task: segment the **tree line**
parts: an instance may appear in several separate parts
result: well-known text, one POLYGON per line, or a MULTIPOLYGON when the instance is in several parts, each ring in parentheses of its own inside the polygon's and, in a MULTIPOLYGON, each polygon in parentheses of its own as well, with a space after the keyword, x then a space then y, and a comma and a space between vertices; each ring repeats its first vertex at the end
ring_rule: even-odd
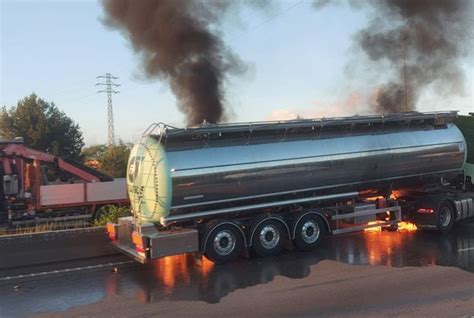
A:
POLYGON ((96 145, 84 147, 83 135, 79 125, 58 108, 53 102, 49 102, 32 93, 22 99, 14 106, 8 108, 3 106, 0 113, 0 137, 4 140, 12 140, 17 137, 22 137, 26 146, 38 150, 86 164, 112 177, 126 177, 126 167, 131 145, 120 141, 116 146, 96 145))

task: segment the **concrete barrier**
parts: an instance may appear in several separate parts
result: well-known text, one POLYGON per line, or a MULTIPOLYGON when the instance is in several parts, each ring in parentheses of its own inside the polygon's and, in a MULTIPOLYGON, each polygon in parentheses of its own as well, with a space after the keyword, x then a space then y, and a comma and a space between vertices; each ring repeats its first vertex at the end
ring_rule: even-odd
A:
POLYGON ((92 228, 55 231, 40 233, 23 234, 0 236, 0 269, 22 266, 48 263, 117 254, 117 251, 112 248, 109 242, 103 227, 96 227, 92 228))

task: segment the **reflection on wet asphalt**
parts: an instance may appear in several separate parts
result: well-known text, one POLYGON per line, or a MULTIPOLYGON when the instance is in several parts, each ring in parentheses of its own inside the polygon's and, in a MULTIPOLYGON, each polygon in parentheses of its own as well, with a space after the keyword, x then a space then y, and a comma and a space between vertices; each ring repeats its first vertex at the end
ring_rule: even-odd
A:
MULTIPOLYGON (((323 260, 334 260, 353 265, 379 265, 396 267, 437 265, 457 267, 470 272, 474 272, 474 223, 459 225, 455 232, 446 236, 430 233, 415 232, 411 233, 384 232, 378 233, 359 233, 328 238, 317 251, 305 253, 299 252, 288 252, 278 257, 262 259, 243 259, 234 263, 217 266, 204 259, 202 266, 198 265, 192 255, 183 255, 164 258, 145 265, 133 263, 121 265, 116 273, 107 268, 43 276, 20 280, 0 281, 0 317, 23 316, 41 312, 62 311, 74 306, 84 305, 100 301, 110 296, 119 295, 133 298, 142 303, 153 302, 161 300, 194 300, 215 303, 234 290, 271 282, 278 274, 290 278, 304 278, 311 272, 311 266, 323 260), (14 290, 14 285, 20 285, 19 291, 14 290)), ((0 276, 6 276, 1 271, 0 276)))

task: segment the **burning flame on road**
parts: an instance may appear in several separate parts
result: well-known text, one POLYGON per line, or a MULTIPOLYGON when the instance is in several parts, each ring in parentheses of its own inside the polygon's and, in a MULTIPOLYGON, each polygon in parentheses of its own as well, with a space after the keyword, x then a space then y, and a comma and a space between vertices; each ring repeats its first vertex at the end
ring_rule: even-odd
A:
MULTIPOLYGON (((381 220, 377 220, 368 222, 369 227, 364 229, 365 232, 382 232, 383 226, 386 222, 391 220, 391 213, 387 210, 385 217, 385 221, 381 220)), ((417 230, 417 226, 413 223, 404 221, 397 222, 397 232, 412 232, 417 230)), ((406 191, 402 190, 392 190, 390 195, 390 199, 395 200, 406 195, 406 191)), ((381 196, 376 196, 367 199, 371 201, 374 201, 385 198, 381 196)))
POLYGON ((410 231, 415 231, 417 230, 417 226, 415 224, 408 222, 403 221, 398 223, 398 231, 407 231, 412 232, 410 231))
MULTIPOLYGON (((402 232, 412 232, 417 230, 417 226, 415 224, 408 222, 402 221, 397 224, 397 231, 402 232)), ((372 221, 368 222, 369 227, 363 230, 366 232, 381 232, 382 230, 382 226, 380 226, 385 223, 386 222, 379 220, 375 221, 372 221), (382 224, 380 225, 376 225, 378 224, 382 224)))
POLYGON ((382 231, 382 227, 380 226, 376 226, 374 225, 386 223, 383 221, 378 220, 376 221, 369 221, 367 225, 371 227, 369 227, 364 229, 365 232, 380 232, 382 231))

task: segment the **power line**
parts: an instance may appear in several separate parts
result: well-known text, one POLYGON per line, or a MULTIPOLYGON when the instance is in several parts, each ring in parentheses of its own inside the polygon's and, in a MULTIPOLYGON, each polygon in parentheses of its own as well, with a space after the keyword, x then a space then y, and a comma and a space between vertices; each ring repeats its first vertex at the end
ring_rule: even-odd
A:
POLYGON ((301 0, 293 3, 271 15, 268 18, 253 26, 248 30, 241 33, 235 36, 231 37, 232 40, 238 39, 252 31, 254 31, 259 28, 277 18, 283 15, 292 10, 296 7, 304 3, 304 2, 305 1, 301 0))
POLYGON ((106 81, 97 83, 96 82, 96 86, 105 86, 103 90, 96 91, 99 93, 107 93, 107 106, 108 114, 107 118, 108 122, 108 146, 116 145, 115 144, 114 122, 113 118, 112 95, 120 92, 112 88, 117 87, 121 85, 113 82, 113 80, 117 80, 118 78, 109 73, 102 75, 96 77, 99 79, 103 79, 106 81))

